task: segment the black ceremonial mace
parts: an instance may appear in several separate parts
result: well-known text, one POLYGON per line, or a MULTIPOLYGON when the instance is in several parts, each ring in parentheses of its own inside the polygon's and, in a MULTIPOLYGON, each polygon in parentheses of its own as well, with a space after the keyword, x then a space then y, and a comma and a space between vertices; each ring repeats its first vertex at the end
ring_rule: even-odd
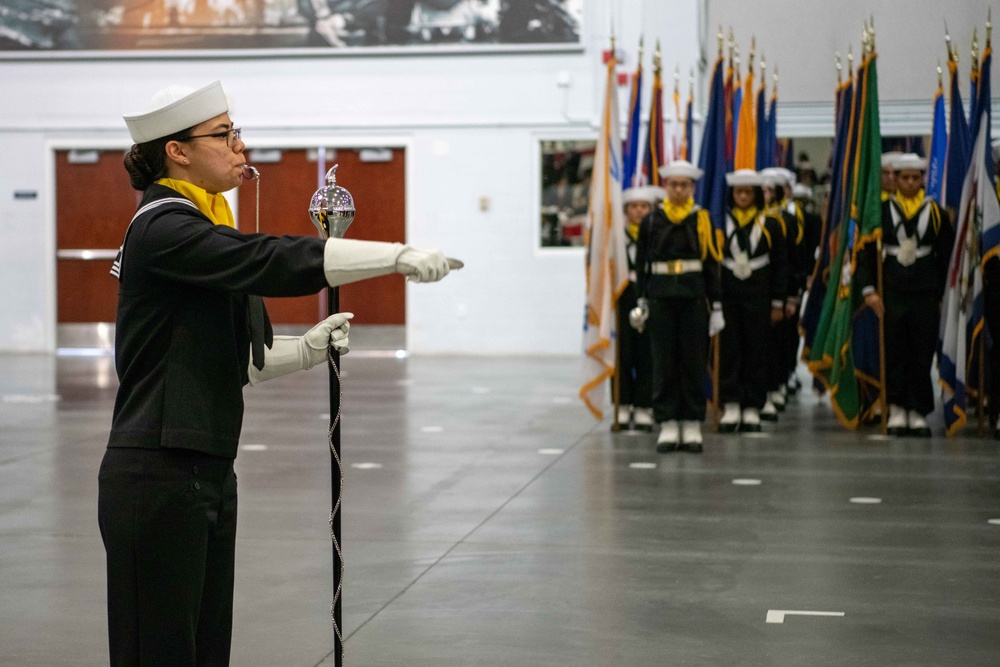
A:
MULTIPOLYGON (((344 567, 341 537, 341 511, 344 483, 344 476, 341 457, 341 435, 340 422, 342 403, 342 390, 340 374, 340 354, 330 344, 328 350, 330 409, 329 443, 331 454, 331 477, 332 491, 330 523, 333 552, 333 594, 331 612, 334 635, 334 667, 343 667, 342 595, 344 567)), ((345 189, 336 184, 336 164, 325 174, 326 185, 317 190, 310 202, 309 216, 325 238, 342 238, 355 217, 355 205, 352 195, 345 189)), ((327 292, 327 316, 340 312, 339 287, 328 287, 327 292)))

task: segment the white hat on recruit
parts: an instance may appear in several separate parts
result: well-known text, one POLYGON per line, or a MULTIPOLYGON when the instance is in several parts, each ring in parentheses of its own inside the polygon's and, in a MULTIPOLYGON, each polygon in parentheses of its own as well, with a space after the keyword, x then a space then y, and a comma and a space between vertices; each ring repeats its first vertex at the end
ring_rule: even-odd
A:
POLYGON ((216 81, 198 90, 189 87, 176 85, 165 88, 154 94, 143 111, 129 114, 123 116, 132 139, 135 143, 143 143, 174 134, 229 111, 228 103, 220 82, 216 81))
POLYGON ((793 188, 793 198, 811 198, 813 194, 811 188, 805 185, 801 184, 796 184, 793 188))
POLYGON ((911 170, 926 171, 928 162, 927 160, 913 153, 906 153, 898 156, 891 164, 892 168, 897 172, 905 170, 911 170))
POLYGON ((888 168, 893 168, 893 162, 903 154, 899 151, 890 151, 882 154, 881 159, 881 166, 883 169, 888 168))
POLYGON ((726 175, 726 182, 729 187, 750 186, 762 186, 764 182, 762 176, 752 169, 739 169, 726 175))
POLYGON ((627 204, 634 201, 644 201, 655 205, 657 202, 666 198, 666 191, 662 188, 655 186, 644 186, 640 187, 627 188, 623 193, 623 204, 627 204))
POLYGON ((665 179, 676 177, 688 178, 695 181, 701 178, 703 174, 703 170, 697 167, 688 161, 684 160, 676 160, 668 165, 661 166, 658 171, 661 177, 665 179))

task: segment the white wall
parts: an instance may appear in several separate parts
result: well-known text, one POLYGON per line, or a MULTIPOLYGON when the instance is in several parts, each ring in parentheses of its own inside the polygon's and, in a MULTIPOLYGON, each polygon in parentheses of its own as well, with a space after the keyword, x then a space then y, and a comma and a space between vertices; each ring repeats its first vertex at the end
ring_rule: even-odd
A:
MULTIPOLYGON (((981 50, 990 0, 963 0, 956 2, 921 0, 770 0, 761 3, 742 0, 708 0, 709 59, 715 59, 717 26, 733 27, 745 64, 751 36, 757 37, 759 63, 760 48, 765 52, 769 69, 775 64, 780 68, 778 130, 780 136, 833 136, 833 92, 836 84, 835 51, 845 55, 852 44, 857 64, 864 20, 875 17, 882 130, 885 135, 930 134, 933 96, 937 85, 936 65, 946 63, 944 28, 946 20, 954 43, 958 45, 963 84, 963 96, 967 96, 973 27, 978 26, 981 50)), ((992 85, 996 91, 996 75, 992 85)))
POLYGON ((55 253, 51 155, 54 148, 83 146, 121 148, 129 143, 120 115, 141 108, 152 93, 172 82, 198 86, 220 78, 233 101, 232 113, 250 145, 300 144, 304 138, 329 138, 327 145, 394 144, 407 146, 407 237, 412 244, 438 247, 466 261, 467 269, 438 285, 408 285, 408 346, 415 353, 577 353, 580 346, 584 284, 582 251, 538 249, 538 140, 595 137, 602 75, 599 52, 607 47, 610 21, 614 21, 621 46, 633 55, 641 29, 649 44, 662 38, 666 63, 680 62, 685 70, 697 60, 697 0, 627 2, 597 0, 585 2, 584 49, 567 53, 377 56, 353 55, 323 58, 67 61, 0 61, 0 237, 0 273, 7 287, 0 292, 0 351, 52 351, 55 347, 55 253), (36 200, 13 200, 14 190, 37 190, 36 200), (560 72, 570 75, 568 88, 556 85, 560 72), (479 211, 479 197, 489 197, 489 210, 479 211))

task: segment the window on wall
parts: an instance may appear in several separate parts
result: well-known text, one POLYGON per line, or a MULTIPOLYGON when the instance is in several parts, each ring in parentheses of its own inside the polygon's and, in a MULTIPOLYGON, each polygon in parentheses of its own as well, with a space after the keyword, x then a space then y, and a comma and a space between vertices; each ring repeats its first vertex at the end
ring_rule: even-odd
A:
POLYGON ((540 242, 541 247, 583 247, 591 178, 596 142, 592 140, 556 140, 540 142, 541 173, 540 242))

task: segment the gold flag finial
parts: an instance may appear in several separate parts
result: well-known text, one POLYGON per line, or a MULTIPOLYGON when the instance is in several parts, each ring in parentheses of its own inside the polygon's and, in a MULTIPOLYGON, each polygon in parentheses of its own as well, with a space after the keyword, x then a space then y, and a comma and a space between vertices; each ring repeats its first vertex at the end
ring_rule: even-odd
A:
POLYGON ((937 66, 938 87, 943 89, 943 77, 942 79, 943 70, 939 59, 937 66))
POLYGON ((849 45, 847 58, 848 62, 849 77, 853 75, 853 45, 849 45))
POLYGON ((971 51, 972 59, 972 71, 974 72, 978 71, 979 50, 978 35, 978 27, 974 27, 972 41, 972 47, 971 51))
POLYGON ((991 34, 992 30, 991 17, 991 7, 988 7, 988 16, 986 24, 986 44, 987 48, 991 48, 991 34))
POLYGON ((751 45, 748 58, 748 73, 752 73, 753 68, 754 64, 754 60, 756 51, 756 45, 755 36, 752 37, 751 45))
POLYGON ((658 75, 661 71, 661 62, 662 64, 660 42, 658 38, 656 45, 656 49, 654 53, 653 59, 654 73, 658 75))
POLYGON ((876 47, 876 34, 874 24, 874 17, 875 16, 871 15, 869 25, 869 37, 870 51, 874 52, 876 47))
POLYGON ((760 62, 761 74, 762 78, 766 76, 766 59, 765 54, 762 50, 760 58, 760 62))
POLYGON ((695 72, 694 67, 691 67, 689 75, 689 88, 690 96, 693 100, 694 95, 695 77, 695 72))
POLYGON ((865 20, 863 29, 862 34, 862 55, 863 59, 866 57, 869 50, 870 42, 869 31, 868 27, 867 20, 865 20))
POLYGON ((835 65, 837 72, 838 87, 842 82, 842 70, 843 68, 841 60, 841 55, 838 50, 835 54, 835 65))
POLYGON ((677 94, 679 93, 679 80, 680 76, 679 69, 679 65, 676 65, 674 75, 674 93, 677 94))
POLYGON ((644 35, 640 34, 638 50, 637 59, 637 66, 641 67, 643 55, 644 47, 644 35))
POLYGON ((734 47, 733 66, 734 72, 737 79, 739 78, 740 54, 740 50, 738 45, 735 45, 734 47))
POLYGON ((722 59, 723 53, 724 39, 725 39, 722 26, 720 23, 717 35, 718 45, 718 57, 722 59))

